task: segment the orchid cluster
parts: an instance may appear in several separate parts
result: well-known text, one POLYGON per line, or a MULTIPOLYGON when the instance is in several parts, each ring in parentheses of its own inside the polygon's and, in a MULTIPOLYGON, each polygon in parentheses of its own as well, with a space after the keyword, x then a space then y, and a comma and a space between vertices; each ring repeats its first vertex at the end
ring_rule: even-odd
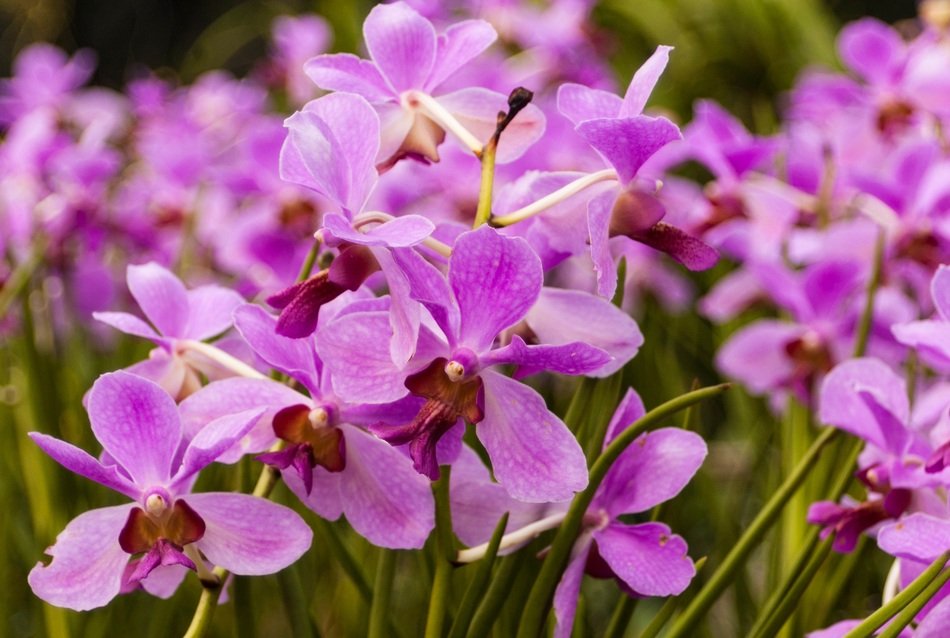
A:
MULTIPOLYGON (((784 596, 802 596, 801 573, 815 574, 828 550, 852 552, 870 535, 895 562, 883 593, 885 605, 904 602, 869 631, 909 608, 916 636, 935 636, 950 626, 944 565, 950 556, 950 186, 945 132, 950 125, 950 26, 933 10, 909 43, 890 26, 868 18, 844 27, 838 45, 847 73, 808 71, 790 94, 785 124, 771 136, 757 136, 713 102, 700 102, 684 127, 649 104, 675 49, 659 45, 621 89, 596 52, 588 1, 556 0, 547 8, 509 2, 395 2, 374 7, 362 23, 364 54, 328 53, 332 33, 316 15, 277 20, 272 55, 243 81, 215 71, 182 88, 151 76, 133 81, 124 94, 84 86, 95 67, 90 55, 35 44, 20 55, 12 78, 0 82, 0 231, 3 331, 32 330, 36 310, 50 312, 53 341, 68 334, 74 322, 95 327, 96 349, 105 350, 124 332, 141 353, 102 373, 82 398, 99 456, 45 433, 30 431, 32 442, 61 465, 132 500, 78 514, 28 574, 32 592, 51 605, 89 611, 136 590, 168 599, 192 571, 203 589, 189 636, 202 635, 231 578, 280 572, 313 550, 310 520, 339 521, 391 558, 380 558, 369 633, 384 636, 394 550, 425 550, 435 562, 425 633, 465 635, 469 624, 488 632, 513 577, 504 563, 522 555, 541 565, 518 622, 520 636, 538 635, 550 610, 557 637, 585 624, 585 575, 614 581, 621 594, 610 635, 622 635, 638 599, 684 595, 698 571, 685 540, 663 521, 667 503, 686 489, 710 451, 702 435, 663 420, 727 389, 727 384, 694 390, 649 410, 631 385, 631 362, 646 342, 637 321, 649 306, 675 316, 695 303, 711 331, 725 335, 714 364, 780 417, 804 412, 806 424, 785 418, 783 435, 813 447, 793 451, 775 499, 789 499, 809 471, 841 476, 839 491, 806 489, 811 508, 785 509, 783 547, 802 551, 814 571, 786 570, 784 596), (252 493, 201 490, 209 479, 250 470, 261 476, 252 493), (474 574, 463 601, 446 603, 452 568, 474 574), (834 435, 842 439, 841 459, 814 459, 834 435), (705 185, 682 177, 698 164, 713 177, 705 185), (43 268, 42 298, 21 289, 43 268), (279 102, 298 110, 278 115, 279 102)), ((670 628, 669 636, 687 636, 783 509, 770 502, 732 549, 670 628)), ((763 602, 753 634, 782 629, 795 605, 763 602)), ((869 621, 847 620, 813 635, 832 637, 867 628, 869 621)), ((675 611, 672 597, 649 624, 658 631, 675 611)))

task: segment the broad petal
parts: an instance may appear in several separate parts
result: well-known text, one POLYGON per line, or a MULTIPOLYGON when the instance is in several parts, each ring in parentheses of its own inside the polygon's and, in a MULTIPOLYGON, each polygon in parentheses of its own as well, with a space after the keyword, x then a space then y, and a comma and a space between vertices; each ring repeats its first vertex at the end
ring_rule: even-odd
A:
POLYGON ((434 66, 423 87, 427 92, 431 92, 452 75, 460 68, 488 48, 497 38, 497 33, 491 25, 483 20, 472 19, 453 24, 446 29, 444 33, 438 36, 436 56, 434 66))
POLYGON ((950 598, 946 598, 933 607, 926 615, 917 626, 913 634, 914 638, 944 638, 950 625, 950 598))
POLYGON ((140 490, 125 477, 120 474, 114 466, 107 467, 102 465, 99 461, 84 451, 70 444, 51 436, 31 431, 28 435, 48 456, 70 471, 110 488, 135 500, 140 497, 140 490))
POLYGON ((387 84, 374 62, 361 59, 353 54, 340 53, 319 55, 309 60, 303 67, 304 71, 317 86, 327 90, 347 92, 359 95, 372 102, 377 102, 395 99, 397 95, 387 84))
POLYGON ((794 324, 773 320, 760 320, 740 329, 729 338, 716 355, 716 365, 726 376, 741 380, 754 394, 761 394, 780 387, 792 379, 795 372, 794 367, 786 351, 786 345, 803 335, 804 328, 794 324))
POLYGON ((395 549, 417 549, 422 547, 434 525, 434 504, 429 480, 414 470, 410 460, 396 449, 380 439, 353 426, 343 425, 346 439, 346 464, 340 484, 340 494, 347 519, 356 531, 377 546, 395 549))
POLYGON ((390 340, 392 336, 388 312, 361 312, 347 315, 330 323, 319 331, 317 337, 317 349, 332 375, 333 390, 343 399, 351 402, 384 403, 395 401, 408 393, 404 383, 405 373, 393 362, 390 351, 390 340))
POLYGON ((341 207, 346 207, 349 198, 350 186, 349 166, 339 156, 341 146, 333 130, 318 114, 307 111, 298 111, 284 122, 288 133, 281 150, 279 162, 279 172, 282 179, 310 188, 324 195, 341 207))
POLYGON ((506 237, 486 225, 462 235, 457 239, 450 259, 448 280, 458 304, 461 320, 459 342, 471 348, 477 353, 487 350, 499 332, 521 320, 537 299, 541 288, 543 275, 540 260, 525 240, 520 238, 506 237))
POLYGON ((260 408, 268 408, 251 431, 235 442, 231 450, 221 455, 217 460, 224 463, 233 463, 245 454, 264 451, 276 440, 272 426, 273 416, 278 410, 291 405, 309 402, 304 395, 274 381, 260 379, 230 378, 211 383, 185 399, 179 406, 185 437, 190 440, 198 436, 203 428, 220 417, 260 408))
POLYGON ((343 216, 333 214, 324 216, 323 225, 337 240, 369 246, 380 246, 396 248, 414 246, 430 236, 435 229, 434 223, 420 215, 406 215, 378 225, 365 232, 355 230, 350 223, 343 216))
POLYGON ((551 502, 567 500, 587 485, 588 475, 584 454, 573 435, 559 418, 548 410, 542 398, 532 388, 490 370, 485 370, 480 375, 484 385, 484 419, 476 426, 476 433, 488 452, 496 478, 512 497, 529 502, 551 502))
POLYGON ((941 265, 934 276, 931 285, 931 292, 934 304, 941 318, 945 321, 950 321, 950 266, 945 265, 941 265))
POLYGON ((658 80, 668 63, 669 53, 674 47, 660 45, 654 52, 635 73, 628 87, 618 117, 633 117, 641 114, 658 80))
MULTIPOLYGON (((471 87, 436 97, 437 101, 452 114, 479 140, 486 141, 493 135, 497 125, 497 113, 508 111, 507 95, 479 87, 471 87)), ((543 112, 532 103, 519 112, 501 135, 496 154, 496 163, 501 164, 509 163, 521 157, 528 148, 541 138, 545 130, 546 122, 543 112)))
POLYGON ((387 5, 376 5, 364 21, 363 30, 364 38, 368 51, 382 74, 396 92, 422 87, 432 71, 436 54, 436 33, 431 23, 403 1, 387 5))
POLYGON ((179 356, 170 355, 164 348, 155 348, 149 353, 149 358, 123 369, 127 372, 154 382, 164 389, 170 396, 177 399, 181 393, 190 369, 179 356))
POLYGON ((546 344, 561 344, 573 342, 583 342, 601 349, 612 355, 612 360, 599 368, 587 372, 587 376, 604 377, 617 371, 635 356, 643 341, 643 336, 636 322, 627 314, 607 300, 583 291, 543 287, 536 303, 526 315, 525 320, 540 342, 546 344))
POLYGON ((637 115, 633 117, 619 118, 607 118, 584 121, 574 129, 616 170, 622 183, 626 184, 636 176, 641 166, 661 148, 671 142, 683 138, 678 127, 666 118, 637 115))
POLYGON ((182 282, 169 271, 156 263, 150 262, 142 265, 130 265, 127 270, 127 280, 128 288, 147 318, 164 337, 183 337, 189 314, 189 305, 187 292, 182 282))
POLYGON ((216 460, 250 431, 266 411, 263 406, 221 417, 205 425, 189 443, 186 449, 180 466, 168 488, 177 492, 194 474, 216 460))
POLYGON ((846 361, 836 366, 825 378, 822 384, 819 397, 819 417, 823 422, 833 425, 872 443, 881 449, 899 454, 903 452, 902 443, 906 438, 906 432, 895 431, 895 425, 900 430, 909 422, 910 414, 904 380, 886 364, 876 359, 861 358, 846 361), (887 412, 893 417, 882 422, 875 413, 887 412), (862 398, 862 392, 873 397, 876 407, 869 406, 868 399, 862 398), (891 443, 898 445, 900 449, 892 448, 891 443))
POLYGON ((160 565, 152 570, 147 577, 138 582, 142 588, 151 595, 164 599, 170 598, 176 591, 190 570, 182 565, 160 565))
POLYGON ((642 435, 624 451, 608 472, 596 499, 612 516, 645 511, 658 504, 673 498, 686 486, 698 470, 707 454, 707 447, 702 437, 694 433, 676 428, 664 428, 642 435))
POLYGON ((613 205, 616 196, 615 192, 605 192, 589 201, 587 211, 587 221, 591 255, 597 278, 597 294, 607 299, 612 298, 616 290, 617 282, 617 268, 609 244, 609 229, 613 205))
POLYGON ((343 512, 343 504, 340 492, 340 485, 343 478, 342 472, 330 472, 318 466, 313 469, 311 480, 311 488, 308 495, 303 478, 295 471, 288 471, 282 472, 282 477, 290 490, 299 498, 301 502, 324 519, 332 521, 339 519, 343 512))
POLYGON ((616 574, 637 593, 648 596, 663 596, 678 595, 686 589, 695 574, 695 566, 687 554, 688 549, 686 543, 680 536, 672 534, 670 528, 661 523, 648 523, 630 526, 613 523, 595 533, 595 539, 600 554, 616 574))
POLYGON ((123 572, 130 557, 119 545, 118 539, 133 504, 91 510, 73 519, 57 537, 56 542, 46 553, 54 558, 49 565, 38 564, 29 572, 28 581, 34 593, 40 598, 53 605, 83 611, 107 605, 120 591, 123 572))
POLYGON ((950 550, 950 520, 942 519, 923 513, 914 513, 880 530, 877 537, 878 545, 886 552, 896 557, 905 558, 925 563, 930 563, 945 551, 950 550))
POLYGON ((581 375, 600 368, 612 361, 613 357, 603 350, 585 343, 577 342, 558 345, 527 345, 520 336, 514 335, 509 345, 492 351, 487 355, 480 357, 480 362, 483 366, 513 364, 520 366, 519 377, 546 370, 571 375, 581 375))
POLYGON ((288 508, 266 500, 245 494, 213 493, 189 494, 186 501, 206 524, 205 535, 195 544, 211 562, 239 575, 261 575, 275 573, 296 561, 311 545, 312 531, 299 515, 288 508))
POLYGON ((141 337, 158 342, 164 341, 158 333, 144 321, 128 313, 122 312, 92 312, 93 318, 119 330, 124 333, 141 337))
POLYGON ((890 26, 876 19, 866 18, 847 25, 842 29, 838 39, 839 54, 846 65, 868 81, 875 83, 886 83, 896 68, 903 61, 905 45, 900 35, 890 26))
POLYGON ((319 386, 319 378, 318 367, 320 363, 316 355, 314 339, 295 339, 276 334, 277 318, 272 316, 259 306, 251 304, 247 304, 240 307, 234 312, 235 326, 237 330, 258 356, 273 368, 299 381, 312 391, 316 391, 319 386))
POLYGON ((553 605, 556 621, 554 638, 570 638, 572 632, 580 590, 584 574, 584 570, 590 550, 592 540, 590 534, 584 534, 574 544, 567 567, 563 573, 554 594, 553 605))
POLYGON ((209 285, 196 288, 187 292, 189 307, 189 313, 188 322, 183 335, 189 339, 204 340, 219 334, 231 327, 233 320, 232 316, 235 309, 244 303, 244 299, 235 291, 214 285, 209 285))
POLYGON ((580 84, 568 83, 560 86, 557 92, 557 105, 558 111, 572 122, 575 126, 586 120, 618 117, 624 101, 612 93, 602 90, 589 88, 580 84))
POLYGON ((924 320, 892 325, 891 330, 896 340, 917 350, 924 362, 941 372, 950 372, 950 322, 944 321, 924 320))
POLYGON ((164 483, 170 476, 171 463, 182 437, 182 429, 177 407, 173 399, 158 385, 141 377, 122 371, 101 375, 94 384, 88 396, 88 412, 93 432, 105 450, 132 478, 136 485, 142 487, 164 483))

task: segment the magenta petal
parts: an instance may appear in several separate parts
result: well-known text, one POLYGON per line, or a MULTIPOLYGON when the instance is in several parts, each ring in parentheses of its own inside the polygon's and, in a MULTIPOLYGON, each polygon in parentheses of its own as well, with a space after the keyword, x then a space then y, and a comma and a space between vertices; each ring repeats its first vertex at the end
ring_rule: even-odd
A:
POLYGON ((324 217, 323 226, 338 240, 345 241, 350 243, 371 246, 382 246, 396 248, 414 246, 430 236, 435 229, 434 224, 428 219, 420 215, 405 215, 375 226, 364 232, 355 230, 349 222, 340 215, 331 214, 324 217))
POLYGON ((944 265, 940 265, 932 280, 930 289, 934 304, 941 318, 945 321, 950 322, 950 266, 944 265))
POLYGON ((917 626, 913 634, 914 638, 944 638, 950 625, 950 598, 946 598, 931 609, 917 626))
POLYGON ((369 61, 363 60, 352 54, 340 53, 319 55, 309 60, 304 66, 304 71, 317 86, 327 90, 348 92, 359 95, 372 102, 382 101, 396 97, 391 88, 387 84, 376 65, 369 61))
POLYGON ((295 562, 311 545, 312 531, 299 515, 288 508, 266 500, 245 494, 215 492, 188 495, 187 502, 206 524, 205 535, 195 544, 212 563, 239 575, 259 575, 275 573, 295 562))
POLYGON ((392 336, 388 312, 361 312, 347 315, 337 319, 321 329, 317 337, 317 350, 332 374, 332 385, 335 392, 343 399, 351 402, 384 403, 395 401, 409 393, 404 384, 405 374, 394 364, 390 352, 390 340, 392 336))
POLYGON ((480 357, 480 363, 484 366, 511 364, 519 365, 524 369, 519 371, 519 377, 546 370, 571 375, 581 375, 602 367, 614 359, 605 350, 584 343, 578 342, 556 345, 527 345, 520 336, 514 335, 510 345, 493 350, 488 354, 480 357))
POLYGON ((171 355, 163 348, 155 348, 149 353, 149 358, 134 364, 124 369, 127 372, 154 382, 164 389, 171 397, 178 397, 185 381, 190 371, 189 367, 181 357, 171 355))
POLYGON ((154 325, 163 336, 176 337, 183 337, 189 314, 188 310, 189 306, 187 292, 182 282, 169 271, 153 262, 141 265, 130 265, 127 270, 127 282, 129 290, 150 322, 154 325))
POLYGON ((616 169, 622 184, 626 184, 635 177, 641 166, 661 148, 667 144, 682 137, 678 127, 666 118, 637 115, 633 117, 587 120, 578 125, 575 130, 612 166, 616 169))
POLYGON ((838 365, 825 377, 820 390, 819 418, 825 423, 835 426, 872 443, 882 449, 900 453, 903 449, 892 449, 889 443, 905 439, 907 434, 901 435, 902 425, 909 423, 910 413, 905 383, 887 364, 873 358, 860 358, 846 361, 838 365), (862 397, 861 391, 874 397, 874 408, 862 397), (876 412, 885 412, 891 415, 883 422, 877 418, 876 412))
POLYGON ((417 549, 422 547, 434 525, 434 504, 429 481, 413 469, 410 460, 399 451, 380 439, 353 426, 343 425, 346 439, 346 467, 340 483, 340 494, 347 519, 356 531, 377 546, 396 549, 417 549))
POLYGON ((237 307, 244 303, 244 299, 236 292, 219 286, 209 285, 196 288, 187 292, 189 307, 188 323, 182 336, 196 340, 204 340, 219 334, 231 327, 232 323, 232 314, 237 307))
POLYGON ((408 293, 412 299, 419 302, 428 310, 452 347, 458 340, 460 320, 458 306, 445 278, 439 270, 414 250, 396 250, 391 253, 394 261, 403 274, 408 285, 408 293))
POLYGON ((793 378, 795 371, 794 366, 786 351, 786 345, 801 336, 805 329, 800 326, 775 320, 760 320, 742 328, 732 335, 720 349, 716 357, 716 365, 727 376, 742 381, 754 394, 761 394, 781 386, 793 378))
POLYGON ((308 494, 306 481, 296 471, 282 472, 282 478, 290 490, 309 508, 326 520, 338 520, 343 513, 343 504, 340 492, 340 485, 344 477, 344 472, 329 472, 322 467, 318 466, 313 469, 310 481, 310 489, 308 494))
POLYGON ((572 549, 569 562, 562 575, 554 594, 553 605, 556 621, 554 638, 571 638, 576 610, 585 568, 592 541, 590 534, 583 534, 575 543, 572 549))
POLYGON ((393 256, 399 251, 415 254, 412 249, 389 249, 377 247, 370 249, 386 279, 390 293, 389 321, 392 333, 390 344, 390 355, 393 362, 399 367, 405 365, 417 351, 417 346, 420 342, 420 327, 422 319, 422 308, 411 298, 410 285, 405 272, 396 263, 393 256))
POLYGON ((636 116, 641 114, 660 76, 666 67, 669 59, 669 53, 674 47, 660 45, 654 52, 635 73, 628 87, 618 116, 622 118, 636 116))
POLYGON ((176 565, 162 566, 160 565, 152 570, 145 579, 140 581, 141 587, 151 595, 164 599, 170 598, 176 591, 190 570, 182 565, 176 565))
POLYGON ((485 370, 480 375, 484 385, 484 419, 476 426, 476 433, 488 452, 496 478, 512 497, 529 502, 552 502, 566 500, 586 487, 588 479, 586 461, 582 450, 573 435, 559 418, 549 411, 540 395, 532 388, 490 370, 485 370))
POLYGON ((122 312, 92 312, 93 318, 121 331, 121 332, 141 337, 155 341, 163 341, 156 331, 144 321, 133 315, 122 312))
POLYGON ((925 563, 929 563, 945 551, 950 550, 950 520, 942 519, 925 513, 914 513, 880 530, 877 537, 878 545, 886 552, 892 555, 925 563))
POLYGON ((618 370, 635 356, 644 339, 637 324, 631 317, 606 299, 581 291, 543 287, 536 303, 526 315, 525 320, 540 342, 546 344, 561 344, 573 342, 583 342, 599 348, 612 355, 612 360, 599 368, 587 372, 587 376, 602 377, 607 376, 618 370))
POLYGON ((506 237, 486 225, 463 234, 457 239, 450 259, 448 280, 458 303, 461 319, 459 342, 478 352, 486 351, 500 332, 522 319, 537 299, 542 285, 542 270, 540 260, 525 240, 520 238, 506 237))
MULTIPOLYGON (((437 101, 452 114, 478 139, 485 142, 493 135, 497 125, 497 113, 508 111, 508 97, 503 94, 478 87, 471 87, 436 97, 437 101)), ((528 104, 509 124, 501 135, 496 154, 496 163, 501 164, 509 163, 521 157, 530 146, 540 139, 545 130, 546 122, 543 112, 532 104, 528 104)))
POLYGON ((108 454, 117 461, 139 487, 165 483, 170 475, 171 463, 181 439, 182 429, 177 407, 173 399, 158 385, 141 377, 121 371, 101 375, 94 384, 88 396, 88 412, 94 434, 108 454))
POLYGON ((645 230, 635 233, 632 237, 638 241, 667 254, 690 270, 695 271, 700 271, 710 269, 717 263, 719 256, 717 251, 700 240, 693 237, 681 230, 662 221, 645 230))
POLYGON ((363 30, 366 46, 374 62, 396 92, 422 87, 432 71, 436 54, 436 34, 432 24, 403 1, 387 5, 376 5, 364 21, 363 30))
POLYGON ((845 64, 865 79, 874 83, 886 83, 903 61, 905 45, 899 33, 888 25, 876 19, 865 18, 844 26, 838 38, 839 53, 845 64))
POLYGON ((190 442, 185 450, 181 465, 169 485, 169 489, 175 491, 196 473, 214 461, 230 448, 254 426, 265 412, 265 407, 256 408, 221 417, 205 425, 190 442))
POLYGON ((68 470, 101 484, 127 496, 134 500, 138 499, 141 491, 126 478, 117 472, 116 468, 103 466, 99 461, 77 447, 48 435, 30 431, 29 436, 44 452, 68 470))
POLYGON ((602 90, 589 88, 580 84, 569 83, 559 86, 557 93, 557 105, 558 111, 572 122, 575 126, 586 120, 617 117, 623 104, 623 100, 612 93, 602 90))
POLYGON ((950 373, 950 322, 927 320, 892 325, 891 330, 896 340, 915 349, 926 364, 943 373, 950 373))
POLYGON ((632 589, 640 594, 648 596, 667 596, 679 594, 686 589, 695 574, 695 566, 687 554, 687 545, 680 536, 672 534, 668 526, 660 523, 652 523, 630 526, 613 523, 595 533, 595 539, 600 554, 615 573, 632 589))
POLYGON ((587 211, 587 220, 591 255, 597 277, 597 294, 607 299, 612 298, 616 290, 617 282, 617 267, 610 250, 609 239, 609 229, 613 206, 616 196, 614 192, 605 192, 589 201, 587 211))
POLYGON ((237 330, 258 356, 273 368, 299 381, 312 391, 316 391, 319 386, 319 376, 317 368, 319 362, 314 353, 313 340, 289 338, 276 333, 277 319, 257 305, 247 304, 240 307, 234 312, 235 326, 237 330))
POLYGON ((451 76, 460 68, 488 48, 498 38, 495 29, 486 21, 472 19, 453 24, 446 29, 444 33, 438 36, 436 58, 434 66, 423 87, 426 91, 430 92, 451 76))
POLYGON ((639 394, 632 388, 628 388, 624 396, 618 405, 608 425, 604 439, 604 447, 606 447, 614 438, 646 413, 645 407, 639 394))
POLYGON ((694 433, 676 428, 664 428, 640 436, 637 440, 624 451, 608 472, 596 499, 612 516, 642 512, 674 497, 685 487, 698 470, 707 454, 707 447, 702 437, 694 433))
POLYGON ((82 611, 104 606, 119 593, 124 569, 130 557, 119 545, 118 538, 133 504, 129 504, 88 511, 73 519, 57 537, 56 543, 46 551, 53 559, 49 565, 37 564, 31 571, 28 577, 29 584, 37 596, 49 603, 61 607, 82 611))

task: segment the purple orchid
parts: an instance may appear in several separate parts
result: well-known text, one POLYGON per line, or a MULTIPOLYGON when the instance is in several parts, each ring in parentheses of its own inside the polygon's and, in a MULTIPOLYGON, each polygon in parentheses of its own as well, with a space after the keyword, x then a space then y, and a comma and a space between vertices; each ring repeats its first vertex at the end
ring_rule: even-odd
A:
POLYGON ((104 605, 121 592, 140 587, 150 590, 150 574, 158 577, 156 592, 168 591, 168 579, 176 586, 189 568, 204 578, 212 578, 205 561, 241 575, 271 574, 295 562, 309 547, 313 534, 298 514, 287 508, 253 496, 233 493, 189 494, 198 472, 241 438, 259 418, 261 410, 244 411, 212 421, 193 439, 185 443, 177 406, 162 388, 146 379, 123 371, 100 376, 89 393, 88 410, 93 432, 105 449, 100 461, 72 445, 38 432, 29 434, 36 444, 64 467, 133 499, 135 503, 92 510, 71 521, 48 552, 53 559, 49 565, 38 564, 30 573, 29 582, 35 594, 52 604, 82 611, 104 605))
POLYGON ((9 123, 35 110, 61 107, 71 96, 73 91, 83 85, 91 76, 95 66, 95 56, 90 50, 80 50, 71 59, 61 50, 50 44, 38 43, 29 47, 19 54, 14 64, 14 78, 0 80, 0 125, 9 123))
POLYGON ((438 478, 437 442, 463 419, 477 425, 476 433, 487 450, 498 482, 515 498, 535 502, 565 500, 587 484, 586 463, 578 443, 562 421, 548 410, 538 392, 490 368, 510 364, 577 375, 601 368, 612 359, 608 353, 582 342, 557 345, 528 345, 516 335, 508 346, 492 348, 498 334, 522 319, 537 300, 542 284, 541 262, 523 239, 504 237, 488 226, 459 235, 449 259, 448 278, 411 250, 393 252, 409 281, 411 297, 427 308, 442 337, 422 329, 412 369, 399 370, 388 353, 391 334, 375 313, 353 313, 329 324, 318 334, 318 350, 334 376, 333 389, 347 400, 380 403, 400 399, 408 391, 427 400, 415 419, 403 427, 374 427, 376 434, 396 445, 408 443, 415 469, 431 478, 438 478))
MULTIPOLYGON (((213 383, 187 398, 180 406, 187 436, 200 436, 203 425, 213 418, 251 408, 267 408, 255 427, 218 459, 233 463, 247 453, 265 452, 278 438, 285 443, 282 450, 259 455, 258 459, 280 469, 287 486, 311 509, 327 520, 336 520, 343 514, 358 533, 377 546, 402 549, 421 548, 434 525, 434 507, 429 482, 415 471, 407 457, 365 429, 382 421, 393 423, 413 417, 421 402, 413 397, 382 405, 363 405, 345 402, 334 395, 332 375, 316 353, 314 336, 307 340, 282 337, 275 333, 276 320, 259 307, 247 304, 235 312, 236 329, 267 364, 298 382, 310 396, 268 379, 227 379, 213 383)), ((328 306, 321 319, 326 322, 338 312, 346 312, 351 300, 345 297, 328 306)), ((383 300, 357 299, 351 304, 378 307, 383 300)))
POLYGON ((934 319, 893 325, 892 331, 899 342, 914 348, 926 363, 944 374, 950 373, 950 266, 941 265, 934 274, 931 284, 931 296, 938 315, 934 319))
MULTIPOLYGON (((585 526, 572 550, 570 560, 554 595, 554 610, 557 623, 554 636, 565 638, 570 636, 584 572, 599 578, 614 577, 628 594, 642 596, 667 596, 680 594, 696 574, 684 540, 663 523, 656 522, 628 525, 618 520, 621 515, 643 512, 676 496, 687 484, 702 464, 707 452, 706 444, 698 434, 674 428, 664 428, 642 435, 624 451, 609 471, 585 514, 585 526)), ((640 398, 631 388, 618 406, 608 426, 605 446, 646 412, 640 398)))
MULTIPOLYGON (((464 65, 484 51, 497 37, 494 29, 483 20, 468 20, 454 24, 441 34, 437 34, 432 24, 403 1, 374 7, 364 21, 363 34, 371 60, 363 60, 351 54, 320 55, 306 63, 305 71, 320 88, 359 94, 374 105, 382 122, 382 142, 377 153, 377 163, 383 170, 405 157, 434 162, 439 160, 438 149, 448 129, 474 152, 495 132, 497 112, 507 110, 507 96, 481 88, 469 88, 434 97, 434 92, 464 65)), ((544 117, 540 110, 529 105, 506 130, 498 147, 497 162, 502 163, 514 160, 543 133, 544 117)))
POLYGON ((201 387, 199 372, 214 376, 228 376, 210 360, 189 349, 189 342, 200 341, 219 335, 231 327, 233 310, 245 301, 237 293, 216 285, 208 285, 189 290, 171 272, 155 263, 151 262, 143 265, 130 265, 126 271, 129 290, 151 325, 136 316, 122 312, 97 312, 92 314, 96 319, 126 333, 152 340, 158 347, 150 352, 149 359, 129 367, 128 371, 156 382, 172 396, 180 400, 201 387))

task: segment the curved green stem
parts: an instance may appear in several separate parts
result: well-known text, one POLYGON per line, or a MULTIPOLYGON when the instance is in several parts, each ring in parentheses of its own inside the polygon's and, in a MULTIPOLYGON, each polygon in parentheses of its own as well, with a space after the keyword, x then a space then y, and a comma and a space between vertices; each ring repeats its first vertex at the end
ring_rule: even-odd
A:
POLYGON ((436 506, 436 541, 437 555, 434 579, 425 629, 425 638, 438 638, 442 636, 449 595, 450 581, 452 567, 451 560, 455 557, 452 539, 452 527, 449 497, 449 489, 451 466, 445 465, 440 468, 441 476, 434 486, 436 506))
POLYGON ((474 575, 464 595, 457 614, 449 633, 449 638, 464 638, 466 632, 488 584, 491 573, 509 518, 509 513, 506 512, 499 521, 489 542, 486 553, 479 562, 474 575))
POLYGON ((651 410, 620 433, 596 460, 591 469, 587 488, 575 496, 567 515, 556 536, 528 598, 518 629, 518 638, 533 638, 540 634, 556 585, 567 563, 571 549, 580 530, 583 518, 598 488, 612 465, 624 450, 643 433, 656 428, 667 418, 697 403, 718 395, 730 388, 728 383, 690 392, 675 398, 651 410))
POLYGON ((389 610, 389 604, 391 599, 392 585, 397 555, 395 551, 383 548, 380 552, 373 592, 370 614, 368 638, 386 638, 388 634, 387 614, 389 610))

